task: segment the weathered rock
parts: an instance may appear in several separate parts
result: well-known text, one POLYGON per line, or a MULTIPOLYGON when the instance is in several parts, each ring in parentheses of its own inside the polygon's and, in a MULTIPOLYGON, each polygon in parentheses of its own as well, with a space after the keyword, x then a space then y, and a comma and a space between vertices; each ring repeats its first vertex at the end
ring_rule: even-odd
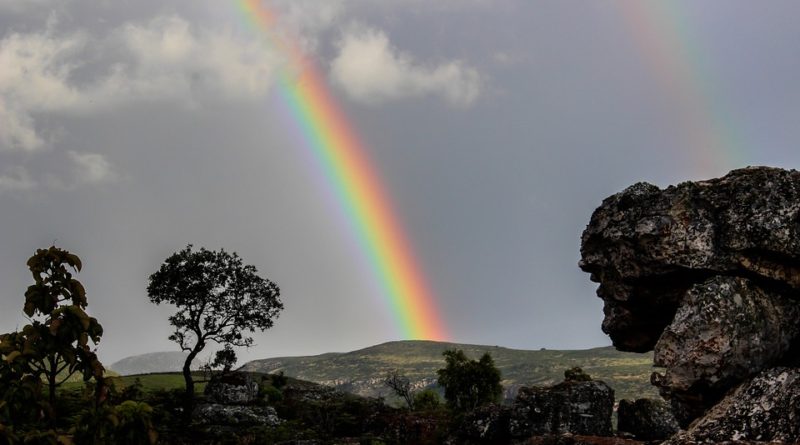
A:
POLYGON ((748 377, 780 361, 790 350, 793 341, 800 333, 800 306, 795 301, 761 288, 746 278, 717 276, 692 287, 687 293, 673 321, 664 331, 655 347, 654 365, 666 368, 665 374, 653 374, 653 383, 661 388, 663 395, 672 400, 684 423, 699 415, 719 400, 726 391, 748 377))
POLYGON ((671 444, 700 443, 732 441, 755 441, 793 443, 800 442, 800 370, 793 368, 777 367, 763 372, 751 380, 741 385, 725 397, 722 401, 693 423, 687 431, 682 432, 667 443, 671 444))
POLYGON ((756 373, 774 366, 788 363, 800 348, 800 327, 796 322, 800 313, 800 172, 763 167, 734 170, 723 178, 699 182, 688 182, 662 190, 650 184, 640 183, 606 199, 594 213, 582 237, 580 267, 600 284, 597 293, 604 301, 603 329, 619 350, 644 352, 655 348, 655 364, 666 368, 664 374, 654 374, 653 381, 673 403, 680 422, 685 426, 721 399, 727 391, 756 373))
POLYGON ((509 420, 511 407, 491 404, 476 409, 466 415, 455 435, 456 443, 485 444, 501 444, 510 442, 509 420))
POLYGON ((594 213, 582 237, 580 268, 591 274, 591 280, 601 283, 597 293, 605 302, 603 327, 619 350, 642 352, 651 350, 664 329, 671 321, 684 295, 689 288, 715 275, 737 275, 765 281, 796 291, 800 286, 800 172, 761 167, 734 170, 723 178, 700 182, 688 182, 662 190, 652 184, 640 183, 606 199, 594 213))
POLYGON ((226 405, 215 403, 198 405, 193 412, 192 417, 195 422, 201 425, 245 426, 261 425, 264 426, 273 426, 278 425, 282 422, 278 417, 273 407, 246 406, 238 405, 226 405))
POLYGON ((259 385, 249 374, 236 372, 216 377, 211 380, 206 386, 204 392, 205 396, 212 401, 221 404, 250 404, 258 399, 259 385))
POLYGON ((509 422, 509 432, 512 437, 524 438, 536 435, 569 433, 596 436, 611 436, 611 418, 614 401, 614 390, 601 381, 566 381, 555 386, 543 388, 539 387, 521 388, 511 410, 509 422))
POLYGON ((634 401, 622 399, 619 403, 617 412, 618 418, 617 431, 632 434, 636 439, 645 441, 666 440, 679 431, 679 426, 668 405, 663 400, 653 399, 638 399, 634 401))

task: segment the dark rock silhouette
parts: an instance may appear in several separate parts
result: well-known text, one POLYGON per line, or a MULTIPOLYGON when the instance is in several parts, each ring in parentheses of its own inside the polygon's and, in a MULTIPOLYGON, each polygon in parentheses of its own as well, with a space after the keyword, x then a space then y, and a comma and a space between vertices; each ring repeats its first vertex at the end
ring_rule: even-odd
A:
POLYGON ((526 439, 536 436, 545 436, 559 437, 564 434, 600 437, 612 436, 612 425, 611 420, 614 402, 614 391, 602 381, 593 380, 579 368, 574 368, 566 372, 567 377, 578 377, 550 387, 521 387, 512 406, 490 405, 478 408, 467 415, 456 435, 462 443, 508 443, 509 441, 526 439))
POLYGON ((528 437, 537 435, 567 433, 595 436, 610 436, 612 431, 611 418, 614 401, 614 390, 601 381, 566 381, 551 387, 537 387, 521 388, 514 403, 509 421, 511 435, 515 437, 528 437))
MULTIPOLYGON (((652 381, 671 402, 678 420, 685 427, 703 415, 733 415, 731 411, 718 412, 721 402, 738 406, 730 397, 745 397, 741 390, 727 397, 728 391, 740 384, 755 384, 754 375, 781 365, 791 365, 800 347, 800 230, 800 172, 764 167, 735 170, 722 178, 681 184, 663 189, 642 182, 604 200, 583 232, 580 267, 599 283, 598 296, 604 300, 604 320, 602 326, 618 350, 643 352, 655 349, 655 365, 665 369, 663 373, 654 373, 652 381)), ((762 434, 753 431, 717 436, 713 440, 772 440, 781 429, 762 434)), ((779 436, 788 440, 800 440, 796 432, 779 436)), ((767 378, 759 387, 782 384, 767 378)))
POLYGON ((669 438, 679 431, 679 426, 670 409, 669 405, 662 400, 656 399, 638 399, 633 401, 622 399, 619 403, 617 412, 618 418, 617 431, 633 435, 636 439, 647 441, 664 440, 669 438))

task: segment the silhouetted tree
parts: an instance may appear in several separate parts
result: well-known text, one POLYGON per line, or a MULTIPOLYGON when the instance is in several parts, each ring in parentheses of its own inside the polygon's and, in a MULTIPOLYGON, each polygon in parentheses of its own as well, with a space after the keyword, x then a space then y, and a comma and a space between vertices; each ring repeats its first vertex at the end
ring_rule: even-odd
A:
POLYGON ((410 380, 396 369, 394 369, 387 374, 383 381, 384 385, 391 389, 396 395, 404 400, 410 410, 413 410, 414 406, 414 399, 411 390, 410 380))
POLYGON ((438 383, 444 388, 447 405, 454 410, 464 412, 489 403, 498 401, 502 393, 501 378, 500 372, 495 366, 490 354, 486 353, 477 361, 468 359, 462 350, 448 350, 443 353, 446 362, 445 368, 438 370, 438 383))
POLYGON ((194 385, 190 368, 191 363, 210 341, 226 346, 250 346, 254 340, 245 333, 269 329, 283 308, 279 295, 279 289, 276 284, 258 276, 255 266, 243 264, 241 258, 235 253, 230 254, 223 250, 211 251, 202 248, 194 252, 192 244, 187 247, 167 258, 158 271, 150 276, 147 290, 151 301, 156 304, 167 303, 177 307, 177 312, 168 319, 175 329, 169 338, 177 343, 188 355, 183 367, 183 375, 185 380, 187 407, 191 407, 194 396, 194 385))
POLYGON ((215 369, 220 369, 223 374, 229 373, 237 361, 237 357, 235 352, 230 345, 226 345, 223 349, 216 351, 214 359, 210 366, 215 369))

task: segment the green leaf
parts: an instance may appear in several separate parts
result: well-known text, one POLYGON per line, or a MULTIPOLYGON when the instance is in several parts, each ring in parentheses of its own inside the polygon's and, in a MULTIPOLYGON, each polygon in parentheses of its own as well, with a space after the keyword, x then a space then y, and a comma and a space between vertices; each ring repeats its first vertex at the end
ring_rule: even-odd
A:
POLYGON ((79 272, 81 271, 82 265, 81 261, 78 256, 70 253, 66 253, 66 257, 67 263, 71 265, 73 267, 79 272))

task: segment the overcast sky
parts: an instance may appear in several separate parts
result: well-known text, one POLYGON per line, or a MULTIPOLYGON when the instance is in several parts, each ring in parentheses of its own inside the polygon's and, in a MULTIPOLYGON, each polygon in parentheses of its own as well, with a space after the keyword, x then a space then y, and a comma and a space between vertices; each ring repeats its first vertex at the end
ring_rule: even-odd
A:
MULTIPOLYGON (((602 307, 593 285, 577 267, 581 231, 602 199, 640 180, 664 186, 682 181, 715 177, 744 165, 800 166, 800 26, 800 4, 793 1, 552 1, 413 0, 399 1, 264 0, 278 13, 281 32, 292 36, 316 60, 330 88, 370 151, 430 283, 452 341, 526 348, 583 348, 611 344, 600 330, 602 307)), ((328 189, 280 105, 276 82, 284 60, 247 21, 235 0, 0 0, 0 333, 23 326, 23 293, 31 281, 24 262, 37 249, 54 243, 81 256, 85 267, 79 277, 87 288, 90 312, 106 327, 98 352, 107 363, 132 354, 177 348, 167 340, 169 308, 152 306, 146 295, 147 279, 167 256, 188 244, 233 250, 281 287, 285 309, 274 328, 257 337, 257 346, 240 354, 244 359, 350 350, 400 338, 384 300, 379 296, 328 189)))

